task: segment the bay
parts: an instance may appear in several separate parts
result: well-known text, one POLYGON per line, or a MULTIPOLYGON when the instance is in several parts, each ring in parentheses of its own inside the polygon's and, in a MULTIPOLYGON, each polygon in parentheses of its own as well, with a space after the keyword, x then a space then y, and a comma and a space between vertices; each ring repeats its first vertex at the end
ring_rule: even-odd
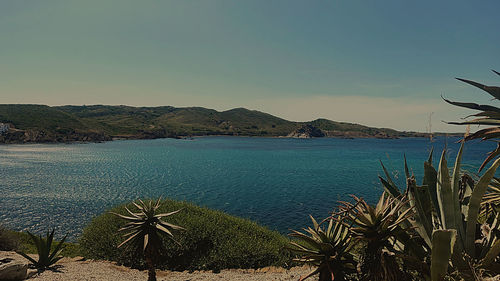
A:
MULTIPOLYGON (((386 139, 340 139, 328 138, 306 139, 233 137, 201 137, 190 140, 166 139, 117 141, 101 143, 66 144, 0 145, 0 224, 19 231, 43 232, 53 227, 61 234, 68 233, 71 240, 76 240, 84 227, 93 218, 117 204, 141 198, 167 197, 178 200, 185 200, 252 220, 285 234, 291 229, 300 229, 310 224, 308 214, 320 219, 327 217, 338 204, 338 200, 348 200, 353 193, 374 204, 383 190, 377 176, 383 173, 379 160, 383 161, 400 187, 404 187, 403 164, 403 154, 407 156, 408 164, 420 184, 423 168, 423 163, 427 158, 431 148, 435 150, 434 162, 435 166, 445 145, 451 166, 458 149, 457 138, 438 137, 434 143, 422 138, 386 139)), ((488 152, 494 148, 493 143, 474 142, 467 144, 464 156, 464 168, 475 173, 488 152)))

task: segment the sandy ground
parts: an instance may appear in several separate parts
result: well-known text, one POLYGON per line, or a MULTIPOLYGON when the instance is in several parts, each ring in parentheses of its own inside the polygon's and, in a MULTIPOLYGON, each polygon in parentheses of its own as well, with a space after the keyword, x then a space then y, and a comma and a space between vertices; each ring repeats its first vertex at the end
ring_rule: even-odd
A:
MULTIPOLYGON (((147 280, 147 271, 140 271, 121 266, 105 261, 85 261, 77 258, 73 259, 65 258, 57 263, 57 271, 45 271, 27 280, 46 281, 56 281, 63 280, 86 281, 94 280, 103 281, 135 280, 142 281, 147 280)), ((234 270, 224 270, 219 273, 215 273, 202 271, 196 271, 192 273, 186 272, 157 271, 157 280, 182 281, 204 281, 221 280, 250 281, 296 281, 303 275, 308 273, 312 270, 307 267, 300 267, 287 270, 279 268, 270 267, 257 270, 244 270, 240 269, 234 270)))

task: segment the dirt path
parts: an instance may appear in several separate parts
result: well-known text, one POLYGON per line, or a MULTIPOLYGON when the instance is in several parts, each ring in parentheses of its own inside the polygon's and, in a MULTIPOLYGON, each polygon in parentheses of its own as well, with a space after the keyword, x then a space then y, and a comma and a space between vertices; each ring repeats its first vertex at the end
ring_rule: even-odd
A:
MULTIPOLYGON (((143 281, 147 280, 147 271, 140 271, 121 266, 118 266, 110 262, 102 261, 85 261, 74 259, 65 258, 58 262, 57 272, 53 271, 46 271, 29 279, 39 281, 57 281, 61 280, 88 281, 92 280, 101 281, 119 281, 123 280, 138 281, 143 281)), ((224 270, 219 273, 215 273, 202 271, 197 271, 192 273, 183 272, 157 271, 157 280, 180 281, 202 281, 223 280, 246 281, 297 281, 301 275, 304 275, 311 271, 309 267, 300 267, 289 270, 270 267, 257 270, 244 270, 240 269, 234 270, 224 270)))

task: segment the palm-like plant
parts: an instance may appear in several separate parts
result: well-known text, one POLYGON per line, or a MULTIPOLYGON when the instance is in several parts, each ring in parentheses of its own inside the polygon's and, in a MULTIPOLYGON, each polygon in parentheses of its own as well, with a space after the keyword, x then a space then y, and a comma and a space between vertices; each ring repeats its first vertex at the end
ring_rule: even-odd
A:
POLYGON ((372 206, 363 199, 353 196, 355 203, 346 202, 342 202, 340 209, 346 213, 346 222, 352 225, 351 232, 355 241, 364 242, 365 244, 364 251, 361 258, 361 264, 362 280, 386 281, 395 280, 404 280, 408 276, 400 269, 396 259, 396 255, 400 250, 397 244, 400 240, 399 238, 406 235, 403 223, 412 215, 412 209, 406 207, 408 202, 397 198, 390 197, 384 191, 375 207, 372 206))
POLYGON ((159 199, 155 202, 151 200, 146 203, 141 200, 137 203, 132 203, 138 210, 134 212, 127 208, 125 208, 129 215, 124 215, 116 213, 112 213, 128 222, 118 231, 128 232, 123 235, 127 238, 117 247, 120 247, 128 243, 130 243, 143 253, 148 269, 148 281, 156 281, 155 261, 162 246, 162 241, 160 236, 162 233, 174 241, 172 230, 183 230, 184 228, 164 221, 163 218, 170 216, 179 212, 180 210, 167 213, 157 214, 160 204, 161 199, 159 199))
POLYGON ((293 260, 295 261, 312 265, 317 267, 315 270, 300 279, 301 281, 319 273, 319 281, 341 281, 346 280, 346 275, 355 272, 356 264, 353 256, 350 252, 351 246, 351 237, 349 232, 349 228, 339 217, 327 219, 328 223, 326 230, 311 216, 313 228, 309 227, 304 229, 305 233, 293 230, 289 235, 300 240, 297 242, 291 242, 289 249, 301 255, 302 256, 293 260))
MULTIPOLYGON (((500 108, 490 105, 484 105, 473 103, 456 102, 444 99, 447 102, 453 105, 466 108, 480 111, 480 112, 471 116, 477 117, 474 119, 462 122, 448 122, 449 124, 462 125, 482 125, 493 126, 478 131, 465 137, 466 142, 467 141, 475 139, 490 140, 500 140, 500 108)), ((496 99, 500 99, 500 87, 494 86, 489 86, 470 80, 459 78, 456 79, 476 87, 488 93, 496 99)), ((499 142, 496 149, 489 153, 488 157, 484 161, 479 170, 480 171, 485 167, 488 162, 500 155, 500 142, 499 142)), ((495 74, 500 75, 499 72, 492 70, 495 74)))
POLYGON ((40 235, 36 236, 29 232, 27 232, 37 248, 38 260, 32 258, 26 254, 22 252, 17 252, 21 255, 30 261, 37 269, 41 270, 49 268, 62 258, 60 254, 63 248, 63 244, 67 236, 67 235, 52 249, 53 239, 55 230, 54 229, 49 233, 48 231, 45 238, 40 235))

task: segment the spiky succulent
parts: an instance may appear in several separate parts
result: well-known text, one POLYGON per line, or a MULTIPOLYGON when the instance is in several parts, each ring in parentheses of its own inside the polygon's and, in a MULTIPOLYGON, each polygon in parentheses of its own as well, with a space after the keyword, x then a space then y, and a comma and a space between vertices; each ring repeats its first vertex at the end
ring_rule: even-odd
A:
POLYGON ((55 229, 50 232, 48 230, 45 239, 41 235, 35 236, 33 233, 27 232, 34 243, 36 247, 38 256, 38 260, 36 260, 26 254, 22 252, 17 252, 21 255, 27 259, 38 269, 45 269, 49 268, 62 258, 60 255, 63 248, 63 244, 67 236, 67 235, 52 249, 53 240, 55 229))
POLYGON ((115 215, 127 221, 127 223, 118 231, 126 232, 123 236, 127 238, 117 247, 120 247, 128 243, 133 245, 142 250, 149 270, 149 281, 156 280, 155 265, 155 259, 158 255, 159 251, 162 247, 162 242, 160 234, 166 234, 168 238, 174 241, 172 230, 182 230, 185 228, 168 223, 162 219, 180 212, 178 210, 167 213, 162 213, 158 214, 157 212, 161 205, 161 199, 158 199, 155 203, 152 199, 146 203, 138 199, 139 203, 134 202, 132 203, 138 210, 133 212, 125 206, 125 208, 129 215, 124 215, 112 212, 115 215))
POLYGON ((173 235, 172 230, 181 230, 185 228, 171 224, 161 219, 178 213, 180 210, 167 213, 157 214, 157 211, 160 206, 160 198, 155 203, 152 199, 146 203, 139 199, 139 204, 134 202, 132 203, 138 210, 138 212, 133 212, 125 206, 125 208, 129 215, 124 215, 111 212, 117 216, 128 221, 119 231, 128 232, 123 235, 127 238, 117 247, 120 247, 129 242, 138 245, 136 244, 142 245, 142 249, 145 251, 149 246, 156 247, 162 244, 158 234, 163 233, 167 234, 167 236, 173 240, 173 235))
MULTIPOLYGON (((477 118, 461 122, 448 122, 449 124, 462 125, 483 125, 492 126, 478 131, 465 137, 466 141, 475 139, 488 140, 500 140, 500 108, 490 105, 485 105, 473 103, 457 102, 444 99, 447 102, 453 105, 466 108, 480 111, 479 113, 471 115, 477 118)), ((470 80, 459 78, 455 78, 458 80, 481 89, 491 95, 495 99, 500 99, 500 87, 494 86, 489 86, 470 80)), ((500 155, 500 141, 495 150, 491 151, 479 169, 480 172, 485 167, 487 163, 500 155)), ((500 75, 499 72, 492 70, 495 74, 500 75)))
POLYGON ((498 178, 493 178, 489 186, 486 194, 485 194, 481 203, 484 207, 495 209, 500 208, 500 179, 498 178))
POLYGON ((299 258, 294 259, 295 261, 312 265, 318 267, 313 271, 299 280, 304 280, 314 275, 319 274, 319 281, 328 280, 345 280, 347 274, 355 272, 356 263, 353 256, 350 252, 351 246, 351 236, 349 232, 349 228, 339 217, 335 218, 332 217, 326 220, 328 223, 326 230, 311 216, 313 228, 309 227, 302 232, 292 230, 291 237, 298 238, 298 241, 291 241, 289 249, 301 255, 299 258))
MULTIPOLYGON (((426 249, 420 259, 426 259, 432 251, 431 272, 447 273, 448 264, 466 274, 470 269, 470 263, 464 257, 479 265, 481 269, 495 271, 499 269, 497 258, 500 252, 500 212, 486 221, 481 216, 481 202, 488 187, 492 181, 497 170, 500 166, 500 159, 495 160, 475 183, 470 176, 461 171, 464 142, 462 142, 451 174, 446 157, 446 149, 442 154, 437 171, 432 164, 432 152, 429 158, 424 164, 424 176, 422 185, 417 185, 414 177, 406 172, 407 182, 407 188, 405 194, 407 194, 414 212, 414 219, 408 220, 425 243, 421 245, 426 249), (438 247, 447 242, 447 247, 438 247), (444 266, 440 270, 435 266, 444 266), (433 240, 437 237, 441 242, 433 240), (443 262, 435 262, 437 258, 443 262), (441 251, 446 248, 449 252, 441 251)), ((400 195, 399 191, 384 168, 387 179, 381 179, 382 183, 389 194, 396 197, 400 195)), ((405 171, 408 170, 405 160, 405 171)))
POLYGON ((412 215, 411 213, 412 209, 406 207, 407 202, 388 196, 385 191, 380 197, 379 201, 375 207, 367 203, 364 199, 353 196, 355 203, 343 202, 342 209, 348 210, 347 220, 352 223, 353 227, 351 229, 353 236, 358 239, 368 241, 387 241, 387 239, 396 237, 400 233, 404 231, 401 226, 401 223, 408 219, 412 215))
POLYGON ((407 237, 403 223, 412 215, 412 208, 407 208, 408 202, 399 198, 390 197, 384 191, 375 207, 369 204, 363 199, 353 196, 355 203, 347 202, 342 202, 340 210, 347 214, 345 221, 352 225, 351 232, 355 240, 366 243, 364 249, 361 255, 361 267, 362 273, 361 280, 403 280, 408 279, 407 274, 400 269, 396 259, 396 254, 400 252, 401 248, 396 246, 398 242, 402 242, 399 238, 403 236, 407 237))

